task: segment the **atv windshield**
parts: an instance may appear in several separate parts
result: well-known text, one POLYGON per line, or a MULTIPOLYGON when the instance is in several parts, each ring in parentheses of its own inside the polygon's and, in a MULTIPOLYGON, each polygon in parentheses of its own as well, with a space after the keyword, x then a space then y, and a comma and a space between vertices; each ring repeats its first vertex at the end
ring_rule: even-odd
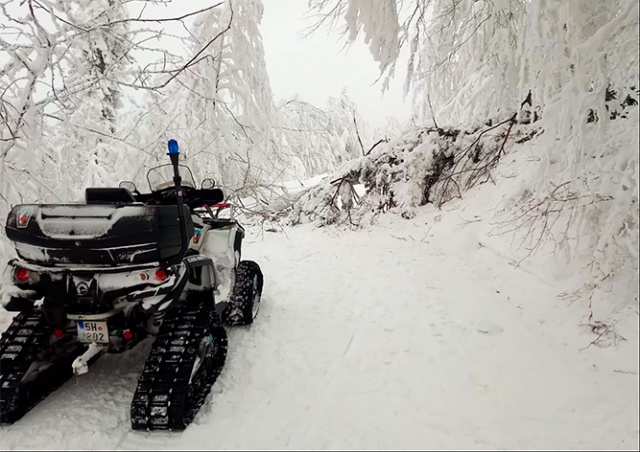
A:
MULTIPOLYGON (((174 185, 173 177, 174 173, 173 165, 169 164, 168 165, 164 165, 150 169, 147 174, 147 178, 151 191, 154 192, 175 186, 174 185)), ((181 165, 178 165, 179 173, 182 179, 182 186, 187 186, 192 188, 196 188, 195 180, 189 167, 181 165)))

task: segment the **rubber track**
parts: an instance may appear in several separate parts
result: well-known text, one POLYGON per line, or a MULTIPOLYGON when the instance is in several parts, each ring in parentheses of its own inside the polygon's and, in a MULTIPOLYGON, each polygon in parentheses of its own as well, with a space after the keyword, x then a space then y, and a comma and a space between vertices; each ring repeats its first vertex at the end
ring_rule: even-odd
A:
POLYGON ((85 347, 81 344, 68 346, 65 354, 60 356, 58 360, 52 363, 48 363, 44 359, 51 355, 49 341, 51 333, 41 310, 35 309, 30 311, 18 313, 0 339, 0 423, 13 423, 21 418, 43 399, 71 378, 73 374, 71 366, 72 361, 84 351, 85 347), (41 362, 43 368, 36 373, 34 372, 25 379, 27 373, 34 362, 41 362))
POLYGON ((253 261, 241 261, 237 269, 233 287, 231 293, 229 306, 223 316, 225 323, 231 326, 238 326, 251 324, 253 322, 252 311, 255 296, 257 293, 262 294, 263 284, 263 274, 258 264, 253 261), (253 282, 254 276, 258 276, 258 283, 256 287, 253 286, 253 282))
POLYGON ((227 349, 227 335, 216 314, 210 297, 200 297, 196 294, 188 296, 180 306, 167 312, 141 374, 131 405, 131 425, 134 430, 184 430, 191 422, 204 402, 213 384, 222 370, 226 359, 227 349), (211 360, 204 360, 190 384, 189 380, 199 349, 200 341, 207 335, 211 335, 217 348, 211 360))

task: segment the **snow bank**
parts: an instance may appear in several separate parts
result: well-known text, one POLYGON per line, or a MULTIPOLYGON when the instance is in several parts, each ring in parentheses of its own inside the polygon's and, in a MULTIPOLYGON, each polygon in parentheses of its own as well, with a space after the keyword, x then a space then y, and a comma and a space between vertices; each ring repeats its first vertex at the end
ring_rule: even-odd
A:
POLYGON ((599 345, 612 345, 617 332, 629 328, 631 338, 638 337, 631 323, 637 322, 638 302, 638 109, 632 104, 622 115, 604 124, 584 118, 583 136, 561 140, 544 129, 545 121, 523 124, 512 121, 484 126, 476 130, 421 128, 410 130, 393 142, 375 149, 370 155, 348 162, 335 173, 305 193, 294 206, 289 216, 291 224, 313 222, 321 226, 338 223, 368 224, 382 213, 391 212, 408 219, 413 218, 420 207, 430 203, 442 208, 454 199, 469 196, 467 192, 487 182, 495 186, 492 197, 481 206, 492 215, 471 221, 481 221, 486 227, 479 235, 479 242, 519 265, 524 261, 532 261, 549 280, 561 276, 568 300, 579 300, 584 309, 584 325, 599 337, 599 345), (589 140, 605 146, 581 147, 580 163, 568 163, 562 152, 568 149, 574 151, 589 140), (343 187, 361 184, 365 187, 365 194, 355 194, 343 187))

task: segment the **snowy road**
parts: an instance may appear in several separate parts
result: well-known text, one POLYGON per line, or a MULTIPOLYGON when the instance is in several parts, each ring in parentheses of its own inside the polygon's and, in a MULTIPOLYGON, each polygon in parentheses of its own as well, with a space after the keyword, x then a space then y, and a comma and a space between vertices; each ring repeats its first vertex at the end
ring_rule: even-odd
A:
MULTIPOLYGON (((572 324, 560 325, 544 320, 555 313, 567 314, 567 307, 558 301, 559 288, 509 264, 477 241, 473 228, 451 212, 449 222, 435 222, 432 214, 407 220, 390 217, 370 229, 357 232, 307 226, 286 229, 286 234, 267 232, 249 237, 244 256, 260 262, 265 275, 264 301, 256 325, 231 331, 228 361, 206 405, 186 432, 176 434, 130 432, 129 405, 148 345, 143 345, 128 355, 103 357, 84 378, 66 384, 13 426, 0 428, 0 449, 341 449, 345 448, 380 449, 630 449, 638 446, 638 392, 637 357, 621 368, 619 355, 633 356, 624 350, 590 348, 579 352, 576 344, 587 345, 592 338, 572 324)), ((624 346, 638 348, 636 337, 624 346)))

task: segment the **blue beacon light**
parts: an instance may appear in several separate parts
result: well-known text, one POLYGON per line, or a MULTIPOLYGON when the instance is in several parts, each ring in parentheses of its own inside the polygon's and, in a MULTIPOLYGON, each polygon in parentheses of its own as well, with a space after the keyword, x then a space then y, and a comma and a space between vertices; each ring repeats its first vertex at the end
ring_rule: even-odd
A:
POLYGON ((179 147, 178 142, 174 139, 172 139, 168 141, 168 150, 169 154, 179 154, 179 147))

